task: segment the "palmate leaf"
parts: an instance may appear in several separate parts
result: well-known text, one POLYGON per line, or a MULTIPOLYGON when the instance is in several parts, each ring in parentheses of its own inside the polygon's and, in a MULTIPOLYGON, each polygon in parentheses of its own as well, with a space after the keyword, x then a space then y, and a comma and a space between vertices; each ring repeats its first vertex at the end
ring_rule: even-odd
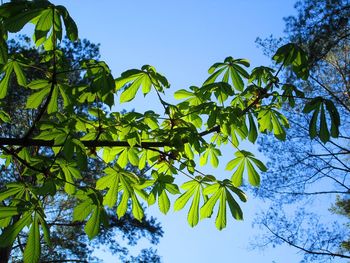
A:
POLYGON ((201 155, 200 160, 200 164, 201 166, 206 165, 207 162, 210 155, 210 162, 213 167, 218 167, 219 161, 218 156, 221 156, 221 152, 220 150, 216 148, 214 144, 210 144, 207 148, 205 152, 201 155))
POLYGON ((26 103, 26 108, 30 108, 37 109, 41 104, 45 97, 49 94, 51 86, 51 85, 48 80, 35 80, 28 84, 28 87, 33 90, 39 90, 29 96, 26 103))
POLYGON ((71 96, 68 92, 69 88, 65 85, 59 84, 52 86, 52 82, 51 84, 49 80, 39 79, 40 80, 35 80, 28 84, 28 88, 36 91, 30 95, 27 100, 26 107, 27 108, 37 109, 43 102, 44 99, 51 93, 50 100, 48 104, 47 109, 48 114, 54 113, 58 111, 58 101, 60 96, 63 100, 63 105, 66 109, 72 102, 71 96), (52 93, 51 91, 52 88, 52 93))
POLYGON ((330 137, 337 138, 339 135, 340 118, 339 113, 334 104, 331 100, 325 99, 321 97, 316 97, 310 101, 306 104, 303 110, 304 113, 309 113, 313 111, 312 117, 310 121, 309 128, 309 134, 312 139, 318 136, 323 143, 329 142, 330 137), (328 121, 325 110, 327 110, 329 116, 328 121), (328 123, 330 119, 331 126, 329 130, 328 123))
POLYGON ((101 223, 108 225, 106 218, 107 216, 102 204, 102 196, 96 191, 90 189, 85 192, 81 190, 77 191, 76 197, 77 197, 83 201, 77 205, 74 209, 73 214, 73 221, 84 221, 89 217, 85 225, 84 229, 89 238, 90 239, 94 238, 98 233, 100 228, 101 223))
POLYGON ((262 132, 273 131, 274 134, 276 138, 280 140, 284 140, 286 139, 286 135, 285 128, 289 128, 289 124, 288 121, 285 116, 280 113, 277 111, 269 107, 267 107, 259 110, 258 117, 259 130, 262 132))
POLYGON ((259 160, 255 158, 253 154, 249 152, 241 150, 235 153, 236 158, 230 161, 226 166, 226 170, 230 170, 236 169, 232 176, 231 180, 233 185, 237 187, 241 186, 243 181, 243 174, 246 169, 249 183, 253 186, 259 186, 260 182, 260 176, 256 170, 255 166, 261 171, 266 172, 267 170, 266 166, 259 160))
POLYGON ((294 85, 288 84, 286 84, 282 86, 282 88, 283 92, 281 96, 282 97, 282 101, 288 101, 290 106, 293 107, 295 106, 295 97, 300 98, 304 98, 304 94, 303 92, 298 90, 294 85))
POLYGON ((173 184, 174 178, 174 177, 160 173, 156 172, 158 171, 153 170, 152 173, 152 177, 155 179, 151 181, 153 186, 152 190, 151 191, 148 196, 147 201, 149 205, 153 205, 156 201, 158 198, 158 206, 160 211, 165 214, 169 211, 170 207, 170 201, 167 192, 173 194, 173 195, 177 194, 181 193, 180 192, 177 185, 173 184))
POLYGON ((268 67, 261 66, 253 69, 250 75, 249 79, 249 83, 256 81, 257 84, 260 88, 263 83, 266 84, 271 81, 274 76, 273 75, 274 70, 273 69, 268 67))
POLYGON ((226 205, 228 205, 232 216, 237 220, 243 220, 243 213, 240 207, 233 197, 231 192, 235 193, 239 197, 241 201, 246 202, 246 197, 244 193, 240 190, 232 185, 228 179, 223 181, 218 181, 215 183, 206 187, 202 192, 206 195, 211 195, 209 198, 200 209, 201 219, 211 217, 215 206, 219 201, 219 206, 215 222, 217 229, 221 230, 226 227, 227 219, 226 205))
POLYGON ((72 41, 76 40, 78 35, 77 26, 70 16, 67 10, 62 6, 54 6, 48 1, 36 1, 32 2, 26 1, 20 1, 15 3, 7 4, 1 6, 0 12, 5 18, 4 24, 6 29, 11 32, 17 32, 21 30, 25 24, 31 22, 35 24, 35 37, 37 45, 44 44, 46 50, 50 50, 53 48, 52 43, 47 43, 54 41, 52 31, 55 31, 55 39, 62 40, 62 33, 61 16, 65 25, 68 38, 72 41), (47 39, 47 35, 51 30, 51 35, 47 39))
POLYGON ((174 211, 178 211, 184 208, 191 198, 193 198, 190 207, 189 212, 188 210, 187 220, 190 226, 193 227, 197 225, 199 221, 199 212, 200 208, 199 208, 201 197, 202 196, 205 201, 206 197, 202 194, 202 190, 204 185, 201 183, 210 181, 213 179, 210 177, 196 177, 195 180, 192 180, 185 183, 180 187, 187 191, 184 193, 179 197, 177 199, 174 204, 174 211))
POLYGON ((141 85, 142 91, 144 95, 148 94, 151 90, 152 85, 156 90, 163 92, 162 91, 170 86, 168 82, 165 77, 158 73, 156 71, 154 67, 148 65, 144 65, 140 70, 134 69, 126 71, 120 77, 115 80, 116 90, 123 90, 120 96, 120 103, 132 101, 136 95, 136 94, 139 89, 141 85))
POLYGON ((20 198, 23 194, 26 188, 26 185, 22 183, 10 183, 6 185, 6 188, 8 189, 2 189, 0 192, 0 201, 6 200, 8 198, 12 196, 16 198, 20 198))
POLYGON ((108 206, 111 208, 116 204, 118 196, 120 180, 120 174, 116 173, 113 169, 111 172, 111 168, 106 168, 105 172, 107 175, 97 180, 96 185, 96 189, 101 190, 108 188, 109 188, 104 198, 103 204, 108 206))
POLYGON ((96 181, 96 190, 103 190, 108 188, 107 192, 103 199, 103 205, 106 205, 112 208, 116 205, 118 198, 118 193, 122 192, 120 200, 117 205, 117 213, 119 217, 124 216, 127 211, 128 207, 128 202, 131 198, 132 210, 133 215, 136 219, 141 220, 144 215, 143 210, 135 193, 136 192, 141 195, 144 195, 141 189, 134 189, 140 185, 138 178, 134 175, 132 173, 121 170, 121 167, 112 168, 108 167, 103 171, 107 174, 96 181))
POLYGON ((76 190, 75 181, 75 179, 78 180, 82 178, 82 177, 79 170, 76 168, 76 164, 74 163, 69 163, 65 161, 61 160, 56 160, 64 176, 65 180, 65 184, 64 188, 67 194, 74 194, 76 190))
POLYGON ((243 78, 248 80, 249 76, 248 72, 241 66, 247 67, 251 66, 248 60, 242 59, 234 59, 231 57, 227 57, 224 61, 224 63, 216 63, 210 67, 208 71, 211 76, 204 82, 203 86, 214 83, 221 74, 223 75, 221 82, 229 83, 229 77, 233 85, 238 91, 242 91, 244 86, 243 78))
POLYGON ((0 99, 4 98, 7 94, 8 86, 9 86, 9 82, 13 73, 15 74, 17 81, 18 84, 22 86, 26 86, 26 78, 23 72, 22 67, 24 66, 23 64, 13 60, 9 60, 7 64, 3 67, 2 71, 4 72, 4 76, 2 78, 0 82, 0 99))
POLYGON ((281 63, 285 66, 291 66, 294 73, 299 77, 305 80, 308 78, 309 74, 309 70, 308 57, 305 51, 300 47, 296 44, 292 43, 288 43, 278 49, 273 57, 273 58, 276 62, 277 63, 281 63))

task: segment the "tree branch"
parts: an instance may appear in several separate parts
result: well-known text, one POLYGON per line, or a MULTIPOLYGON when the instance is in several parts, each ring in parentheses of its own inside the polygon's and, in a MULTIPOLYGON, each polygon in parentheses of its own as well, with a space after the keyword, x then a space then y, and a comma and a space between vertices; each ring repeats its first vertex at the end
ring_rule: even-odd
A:
POLYGON ((287 244, 300 250, 308 254, 318 255, 334 257, 350 259, 350 256, 345 255, 331 252, 323 252, 311 250, 304 247, 298 245, 289 240, 275 232, 266 224, 268 223, 263 223, 264 226, 269 230, 272 235, 279 239, 280 239, 287 244))

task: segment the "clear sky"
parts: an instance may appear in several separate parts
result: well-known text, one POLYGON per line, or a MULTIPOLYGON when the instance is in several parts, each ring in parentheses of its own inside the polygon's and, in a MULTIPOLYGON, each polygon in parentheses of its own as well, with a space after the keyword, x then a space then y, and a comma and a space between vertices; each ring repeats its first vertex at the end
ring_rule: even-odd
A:
MULTIPOLYGON (((85 0, 75 1, 61 0, 52 2, 66 6, 78 25, 80 37, 101 44, 102 59, 109 64, 115 77, 127 69, 140 67, 145 64, 150 64, 166 76, 172 85, 167 94, 166 100, 171 100, 175 90, 201 84, 207 76, 207 70, 213 63, 221 61, 228 56, 249 59, 253 66, 269 65, 270 61, 255 44, 256 37, 266 37, 270 35, 281 36, 284 28, 283 17, 294 14, 294 0, 185 0, 171 1, 149 0, 119 1, 105 0, 97 1, 85 0)), ((255 213, 263 210, 265 205, 260 200, 255 200, 250 196, 248 203, 243 205, 245 221, 239 222, 229 219, 227 228, 222 231, 216 230, 213 219, 201 221, 197 227, 191 229, 186 223, 186 212, 171 212, 165 216, 158 213, 156 205, 147 210, 149 215, 155 215, 162 224, 165 234, 157 248, 165 263, 191 263, 228 262, 293 263, 301 259, 296 250, 280 247, 263 251, 248 251, 249 242, 255 239, 258 232, 258 228, 252 228, 251 223, 255 213)), ((152 96, 145 99, 138 97, 136 103, 117 107, 142 111, 149 108, 161 109, 155 105, 152 96)), ((217 170, 211 172, 217 174, 224 173, 229 176, 221 165, 217 170)), ((117 260, 105 255, 105 262, 113 262, 117 260)), ((230 158, 233 153, 224 151, 224 158, 230 158)))

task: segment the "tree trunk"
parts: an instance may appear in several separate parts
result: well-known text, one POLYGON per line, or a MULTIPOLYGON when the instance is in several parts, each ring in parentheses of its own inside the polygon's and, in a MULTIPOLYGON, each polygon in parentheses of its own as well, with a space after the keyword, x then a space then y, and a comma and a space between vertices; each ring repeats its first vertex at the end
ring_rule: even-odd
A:
POLYGON ((13 247, 3 247, 5 248, 0 248, 0 263, 5 263, 9 262, 10 255, 12 248, 13 247))

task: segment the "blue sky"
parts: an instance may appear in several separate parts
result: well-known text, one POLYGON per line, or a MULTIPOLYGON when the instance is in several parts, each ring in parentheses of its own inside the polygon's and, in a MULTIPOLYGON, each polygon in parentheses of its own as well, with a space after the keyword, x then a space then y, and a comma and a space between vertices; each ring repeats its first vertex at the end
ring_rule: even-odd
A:
MULTIPOLYGON (((249 59, 253 66, 270 65, 270 60, 262 55, 262 51, 256 47, 255 41, 256 37, 266 37, 270 35, 281 36, 284 28, 283 17, 294 14, 294 0, 215 0, 196 0, 162 1, 158 0, 142 1, 138 0, 130 1, 74 1, 62 0, 53 2, 66 6, 78 25, 80 37, 101 44, 101 55, 111 68, 115 77, 127 69, 140 67, 145 64, 150 64, 166 76, 172 85, 165 99, 172 101, 173 94, 177 89, 186 88, 192 85, 201 85, 207 76, 207 70, 212 64, 230 56, 249 59)), ((266 205, 250 196, 248 203, 243 205, 245 221, 241 222, 229 220, 227 228, 222 231, 215 230, 214 220, 203 220, 196 228, 190 228, 186 222, 186 212, 171 212, 165 216, 160 214, 155 206, 148 209, 148 214, 156 216, 162 224, 165 234, 157 248, 164 262, 200 263, 213 262, 278 262, 288 263, 297 262, 300 257, 295 250, 282 247, 260 251, 248 251, 249 242, 254 240, 259 232, 257 228, 252 228, 251 223, 255 213, 263 210, 266 205)), ((155 104, 152 96, 143 99, 140 95, 134 103, 116 106, 116 110, 124 108, 142 111, 150 108, 160 111, 160 106, 155 104)), ((215 170, 206 170, 217 175, 229 176, 222 166, 215 170)), ((223 153, 224 157, 229 159, 233 153, 226 149, 223 153)), ((104 254, 106 262, 114 262, 115 260, 104 254)))

